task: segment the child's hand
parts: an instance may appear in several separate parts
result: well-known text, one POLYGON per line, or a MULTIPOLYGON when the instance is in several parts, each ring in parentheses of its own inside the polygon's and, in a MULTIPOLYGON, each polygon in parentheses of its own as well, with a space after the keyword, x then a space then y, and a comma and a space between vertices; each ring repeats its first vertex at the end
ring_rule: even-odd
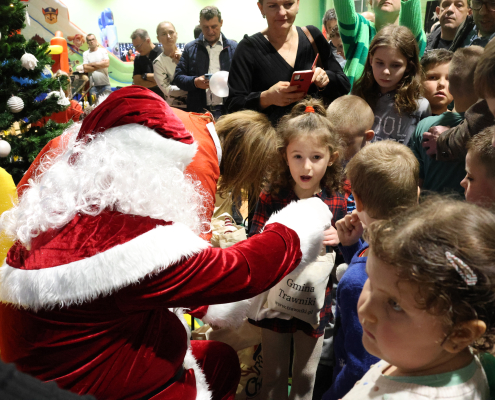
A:
POLYGON ((326 246, 330 246, 334 247, 338 245, 339 243, 339 237, 337 231, 334 227, 331 226, 330 228, 325 231, 324 232, 324 236, 323 245, 326 246))
POLYGON ((430 128, 428 132, 424 132, 423 137, 423 141, 422 145, 425 149, 428 156, 435 156, 437 153, 437 139, 441 133, 451 128, 447 126, 436 126, 431 128, 430 128))
POLYGON ((363 226, 358 216, 357 211, 354 211, 350 214, 346 215, 343 219, 339 220, 336 224, 339 240, 342 246, 349 246, 353 245, 358 242, 363 233, 363 226))

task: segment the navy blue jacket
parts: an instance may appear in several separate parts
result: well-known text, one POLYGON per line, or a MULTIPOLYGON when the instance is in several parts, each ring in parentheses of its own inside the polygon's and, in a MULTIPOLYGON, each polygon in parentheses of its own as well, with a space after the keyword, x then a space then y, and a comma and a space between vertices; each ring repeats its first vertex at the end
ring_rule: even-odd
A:
POLYGON ((367 257, 358 257, 368 246, 367 242, 360 241, 354 245, 346 247, 339 245, 348 267, 338 284, 337 292, 334 345, 335 363, 333 374, 333 382, 331 388, 323 395, 323 400, 337 400, 343 398, 364 375, 372 365, 380 360, 366 351, 362 342, 363 331, 359 320, 357 308, 359 298, 364 285, 368 277, 366 270, 367 257))
MULTIPOLYGON (((205 45, 203 34, 200 34, 199 38, 187 44, 184 49, 182 56, 176 68, 173 83, 181 89, 188 92, 187 101, 187 111, 196 112, 201 113, 205 111, 207 105, 206 94, 206 90, 195 88, 194 79, 208 73, 209 67, 209 57, 207 49, 205 45)), ((223 71, 230 71, 231 61, 237 46, 237 42, 228 39, 222 34, 223 49, 220 53, 220 69, 223 71)))

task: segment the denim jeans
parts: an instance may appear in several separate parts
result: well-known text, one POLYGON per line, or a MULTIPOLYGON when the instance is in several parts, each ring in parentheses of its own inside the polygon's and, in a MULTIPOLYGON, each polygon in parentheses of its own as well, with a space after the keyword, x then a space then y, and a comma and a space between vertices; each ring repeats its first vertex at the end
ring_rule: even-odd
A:
POLYGON ((92 95, 95 95, 96 99, 96 101, 98 101, 98 97, 105 94, 110 94, 111 92, 111 86, 109 85, 104 85, 100 86, 94 86, 90 89, 89 94, 90 94, 89 98, 89 102, 91 106, 93 102, 92 99, 92 95))

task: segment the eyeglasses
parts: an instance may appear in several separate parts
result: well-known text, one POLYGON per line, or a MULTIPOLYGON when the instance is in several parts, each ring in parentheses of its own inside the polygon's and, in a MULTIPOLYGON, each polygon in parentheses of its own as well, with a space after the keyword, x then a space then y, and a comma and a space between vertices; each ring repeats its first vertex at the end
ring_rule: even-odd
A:
POLYGON ((480 11, 483 6, 483 4, 485 4, 488 11, 495 11, 495 1, 488 1, 476 0, 472 0, 472 4, 471 7, 473 10, 480 11))
POLYGON ((146 44, 146 41, 143 41, 142 43, 137 46, 135 46, 135 50, 139 50, 142 46, 145 42, 146 44))

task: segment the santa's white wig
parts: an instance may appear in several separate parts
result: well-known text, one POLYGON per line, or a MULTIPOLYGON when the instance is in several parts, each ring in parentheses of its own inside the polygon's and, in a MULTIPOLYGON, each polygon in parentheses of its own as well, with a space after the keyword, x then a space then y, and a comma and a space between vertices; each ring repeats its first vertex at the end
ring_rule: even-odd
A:
POLYGON ((185 224, 198 234, 209 229, 204 217, 205 213, 200 183, 183 172, 197 150, 196 143, 187 144, 164 136, 149 128, 138 124, 126 124, 108 129, 102 133, 81 135, 74 127, 69 133, 67 148, 54 158, 46 156, 39 167, 40 174, 29 182, 29 188, 24 191, 18 206, 3 214, 0 221, 1 228, 9 235, 26 245, 41 232, 62 227, 68 223, 78 214, 97 215, 105 210, 109 210, 185 224))

